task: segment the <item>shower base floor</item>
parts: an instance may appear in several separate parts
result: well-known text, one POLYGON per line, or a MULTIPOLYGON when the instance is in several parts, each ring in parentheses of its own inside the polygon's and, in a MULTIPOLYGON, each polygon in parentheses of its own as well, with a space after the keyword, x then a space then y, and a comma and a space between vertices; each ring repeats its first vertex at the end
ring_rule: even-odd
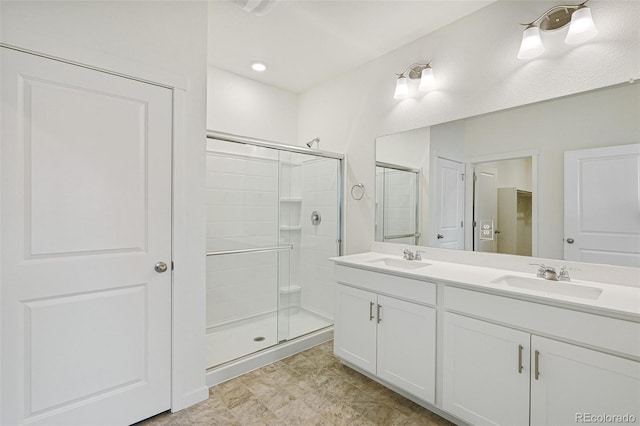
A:
MULTIPOLYGON (((257 317, 213 328, 207 333, 207 367, 210 368, 276 345, 278 341, 278 312, 257 317)), ((330 320, 301 308, 297 308, 289 314, 285 311, 280 311, 281 323, 280 340, 286 339, 290 340, 295 338, 332 325, 330 320), (288 316, 288 333, 286 321, 288 316)))

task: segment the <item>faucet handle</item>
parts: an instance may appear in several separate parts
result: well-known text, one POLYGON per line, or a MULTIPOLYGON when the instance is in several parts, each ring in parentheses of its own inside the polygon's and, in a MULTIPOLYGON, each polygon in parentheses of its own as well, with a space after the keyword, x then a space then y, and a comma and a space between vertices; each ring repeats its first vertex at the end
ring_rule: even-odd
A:
POLYGON ((567 267, 566 266, 562 266, 560 271, 558 275, 558 280, 563 281, 570 281, 569 271, 567 267))
POLYGON ((538 266, 537 277, 544 278, 545 276, 545 272, 547 271, 547 267, 543 264, 534 263, 530 263, 530 265, 534 266, 538 266))
POLYGON ((422 260, 422 256, 421 255, 422 253, 426 253, 426 251, 420 250, 416 250, 414 259, 420 261, 422 260))
POLYGON ((414 254, 411 250, 405 248, 403 251, 403 259, 406 260, 413 260, 415 259, 415 255, 414 254))

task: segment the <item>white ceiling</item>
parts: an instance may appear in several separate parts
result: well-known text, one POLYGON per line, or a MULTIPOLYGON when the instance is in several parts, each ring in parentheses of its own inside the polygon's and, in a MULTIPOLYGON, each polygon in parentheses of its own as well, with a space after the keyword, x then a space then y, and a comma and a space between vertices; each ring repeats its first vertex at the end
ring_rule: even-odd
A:
POLYGON ((209 8, 208 63, 221 69, 296 93, 301 92, 370 61, 492 3, 487 0, 415 0, 411 1, 383 0, 366 1, 356 0, 281 0, 271 12, 264 16, 256 16, 242 10, 231 1, 221 0, 211 0, 209 8), (267 71, 259 74, 250 68, 250 63, 255 60, 264 61, 268 67, 267 71))

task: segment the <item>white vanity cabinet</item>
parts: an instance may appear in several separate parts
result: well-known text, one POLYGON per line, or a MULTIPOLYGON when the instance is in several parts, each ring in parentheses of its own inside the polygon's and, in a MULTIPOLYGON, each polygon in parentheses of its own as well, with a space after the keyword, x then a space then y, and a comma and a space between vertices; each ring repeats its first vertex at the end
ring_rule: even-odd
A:
POLYGON ((529 353, 530 335, 524 332, 455 314, 445 312, 444 321, 443 369, 443 409, 448 412, 475 425, 503 425, 516 426, 529 424, 529 386, 530 360, 529 353))
MULTIPOLYGON (((588 423, 586 416, 597 415, 628 415, 640 420, 640 363, 632 360, 485 321, 446 311, 444 316, 443 351, 443 410, 475 425, 558 425, 588 423)), ((491 320, 509 324, 516 323, 529 330, 552 332, 560 339, 574 339, 578 333, 565 332, 566 324, 558 324, 554 327, 542 315, 536 322, 535 311, 565 316, 557 318, 573 327, 587 329, 583 337, 585 344, 600 343, 603 337, 599 333, 615 333, 627 322, 610 318, 599 317, 610 321, 601 324, 593 329, 584 325, 590 322, 580 321, 587 314, 448 287, 445 291, 445 306, 476 316, 480 315, 491 320), (524 312, 535 313, 529 320, 524 312), (523 303, 529 305, 525 312, 523 303)), ((626 350, 626 343, 621 341, 638 335, 618 336, 610 341, 612 349, 626 350)), ((598 325, 594 318, 590 323, 598 325)), ((639 354, 630 352, 631 357, 639 354)))
MULTIPOLYGON (((544 299, 481 284, 496 279, 484 269, 473 270, 467 266, 457 275, 457 267, 440 264, 422 266, 394 260, 388 269, 368 266, 384 264, 377 253, 362 255, 354 267, 336 262, 337 298, 335 306, 334 351, 337 356, 377 380, 405 394, 456 423, 477 425, 534 426, 550 426, 593 423, 637 423, 640 419, 640 323, 633 311, 607 311, 561 297, 544 299)), ((625 294, 625 289, 609 286, 602 291, 625 294)), ((628 300, 637 300, 637 293, 628 292, 628 300)), ((504 276, 504 271, 495 271, 495 276, 504 276)))
MULTIPOLYGON (((631 360, 566 343, 533 335, 531 341, 533 370, 531 378, 531 426, 590 423, 586 416, 608 415, 633 416, 637 423, 640 419, 640 363, 631 360), (536 355, 538 359, 538 374, 536 379, 535 362, 536 355)), ((634 422, 611 419, 595 423, 636 423, 634 422)))
MULTIPOLYGON (((369 283, 376 291, 365 290, 352 285, 365 286, 360 279, 367 279, 368 271, 355 270, 349 272, 352 279, 347 278, 347 284, 339 283, 336 290, 337 294, 334 316, 335 326, 334 351, 337 356, 357 367, 378 377, 384 381, 429 403, 435 403, 436 313, 434 308, 382 294, 387 286, 391 290, 408 286, 434 287, 425 293, 431 294, 435 303, 435 286, 432 284, 390 275, 375 274, 385 278, 382 280, 375 279, 369 283)), ((423 292, 426 296, 423 289, 417 288, 418 293, 423 292)))

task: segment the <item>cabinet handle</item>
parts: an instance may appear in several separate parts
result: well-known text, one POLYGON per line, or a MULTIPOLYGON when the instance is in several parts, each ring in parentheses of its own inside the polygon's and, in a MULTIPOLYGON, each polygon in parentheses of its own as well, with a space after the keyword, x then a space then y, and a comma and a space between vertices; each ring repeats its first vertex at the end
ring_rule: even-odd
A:
POLYGON ((381 314, 381 309, 382 307, 379 303, 377 306, 377 323, 380 323, 382 321, 381 314))
POLYGON ((524 346, 520 345, 518 347, 518 373, 521 374, 523 370, 522 358, 524 346))
POLYGON ((371 322, 374 318, 373 311, 374 302, 370 302, 369 313, 369 319, 371 322))
POLYGON ((539 366, 539 360, 540 352, 537 350, 535 350, 535 371, 534 376, 535 380, 538 380, 540 375, 539 366))

